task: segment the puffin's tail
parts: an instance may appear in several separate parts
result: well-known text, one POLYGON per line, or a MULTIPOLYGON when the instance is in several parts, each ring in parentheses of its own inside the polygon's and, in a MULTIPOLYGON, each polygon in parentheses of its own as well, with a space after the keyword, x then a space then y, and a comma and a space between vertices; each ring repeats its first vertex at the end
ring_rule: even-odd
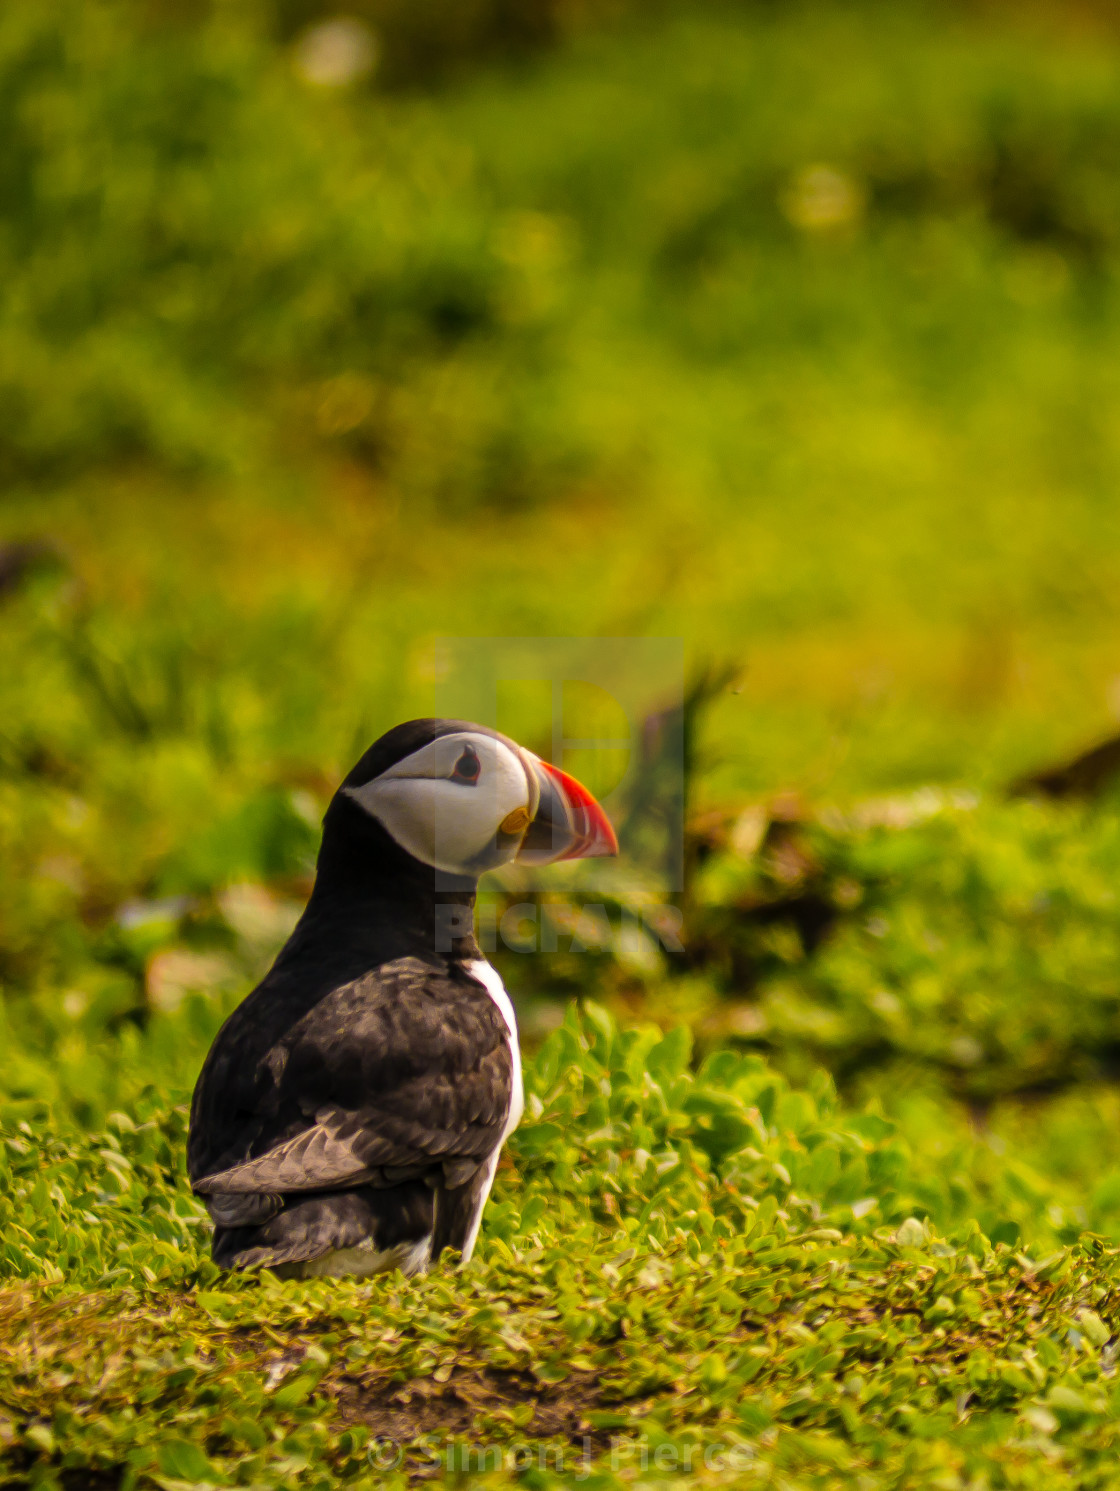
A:
POLYGON ((274 1216, 257 1225, 215 1226, 211 1253, 218 1266, 236 1271, 268 1266, 295 1275, 319 1272, 312 1265, 341 1250, 359 1249, 370 1254, 370 1272, 378 1271, 373 1261, 385 1254, 384 1269, 400 1265, 404 1259, 418 1263, 433 1229, 433 1191, 421 1179, 386 1188, 361 1187, 348 1190, 291 1194, 283 1198, 283 1206, 274 1216))

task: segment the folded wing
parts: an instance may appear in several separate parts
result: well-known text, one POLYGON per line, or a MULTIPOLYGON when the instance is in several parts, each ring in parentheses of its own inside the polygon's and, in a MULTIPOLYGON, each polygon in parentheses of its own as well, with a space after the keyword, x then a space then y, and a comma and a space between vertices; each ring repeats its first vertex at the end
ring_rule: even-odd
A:
MULTIPOLYGON (((330 992, 267 1042, 261 1030, 276 1029, 274 1005, 266 1022, 250 997, 220 1033, 199 1082, 192 1111, 189 1163, 193 1185, 219 1226, 246 1227, 267 1223, 304 1194, 389 1189, 420 1181, 440 1193, 468 1186, 494 1157, 510 1107, 514 1075, 507 1029, 491 997, 474 980, 405 958, 330 992)), ((267 979, 257 995, 268 998, 267 979)))

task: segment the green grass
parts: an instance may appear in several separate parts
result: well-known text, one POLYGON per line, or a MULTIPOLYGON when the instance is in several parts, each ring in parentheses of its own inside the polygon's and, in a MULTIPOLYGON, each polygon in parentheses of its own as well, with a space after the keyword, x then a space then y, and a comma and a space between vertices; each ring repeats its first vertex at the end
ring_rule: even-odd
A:
POLYGON ((1118 1254, 1088 1232, 1061 1246, 1044 1221, 1026 1250, 1008 1242, 1043 1199, 1006 1168, 999 1197, 985 1196, 962 1150, 959 1172, 917 1158, 882 1115, 839 1111, 826 1081, 795 1091, 756 1057, 719 1052, 691 1074, 686 1032, 620 1031, 594 1006, 550 1037, 528 1073, 528 1112, 490 1208, 480 1255, 461 1275, 442 1269, 424 1281, 294 1285, 221 1277, 205 1256, 206 1217, 183 1188, 184 1109, 169 1110, 150 1092, 89 1137, 55 1129, 42 1106, 13 1104, 5 1111, 4 1328, 13 1344, 0 1375, 7 1455, 36 1485, 65 1484, 67 1470, 112 1472, 123 1484, 368 1485, 371 1465, 454 1473, 519 1463, 531 1485, 561 1484, 592 1473, 602 1488, 627 1482, 645 1459, 657 1470, 729 1466, 795 1486, 964 1484, 1108 1486, 1116 1446, 1111 1326, 1120 1280, 1118 1254))
MULTIPOLYGON (((676 1475, 803 1488, 1112 1486, 1120 1198, 1119 803, 1009 800, 1009 781, 1114 729, 1120 609, 1115 344, 1120 311, 1120 47, 1104 16, 904 5, 683 6, 586 25, 513 65, 473 64, 502 28, 484 5, 470 10, 454 83, 426 93, 387 86, 423 72, 419 32, 382 5, 387 83, 323 94, 299 81, 286 39, 303 13, 51 2, 0 13, 0 539, 41 538, 54 550, 0 597, 0 1110, 7 1170, 0 1192, 0 1456, 13 1487, 383 1484, 378 1435, 395 1442, 413 1471, 496 1481, 495 1446, 527 1483, 647 1484, 676 1475), (532 1098, 469 1268, 413 1282, 300 1284, 218 1277, 183 1172, 184 1105, 213 1032, 268 964, 307 892, 322 810, 339 777, 382 728, 431 709, 444 636, 683 636, 689 667, 745 665, 697 714, 681 956, 622 935, 572 951, 579 887, 555 877, 556 952, 495 954, 522 1015, 532 1098)), ((536 743, 549 727, 531 686, 503 697, 510 728, 536 743)), ((596 734, 595 704, 573 696, 567 734, 596 734)))
POLYGON ((920 9, 821 8, 748 18, 702 8, 623 35, 590 36, 511 75, 488 75, 438 99, 321 97, 300 86, 272 42, 223 22, 173 33, 130 25, 128 10, 58 7, 13 9, 0 39, 18 125, 8 193, 4 529, 46 528, 71 547, 93 608, 103 606, 134 636, 171 618, 192 652, 234 629, 258 655, 285 643, 285 675, 260 680, 249 658, 219 648, 218 672, 246 679, 301 760, 341 765, 360 729, 426 702, 423 641, 435 634, 682 633, 695 650, 745 656, 749 681, 712 722, 726 764, 713 790, 796 785, 840 794, 931 779, 995 781, 1110 726, 1117 591, 1112 355, 1119 228, 1109 210, 1117 52, 1098 37, 931 16, 920 9), (849 218, 813 229, 805 173, 822 164, 850 184, 849 218), (302 718, 312 669, 350 701, 302 718), (285 632, 301 600, 313 619, 301 641, 285 632))

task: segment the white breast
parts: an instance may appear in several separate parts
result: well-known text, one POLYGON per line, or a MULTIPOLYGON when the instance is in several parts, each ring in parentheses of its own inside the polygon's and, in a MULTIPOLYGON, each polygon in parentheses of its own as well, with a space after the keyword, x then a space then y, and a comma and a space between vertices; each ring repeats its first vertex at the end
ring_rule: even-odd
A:
POLYGON ((512 1086, 510 1110, 498 1146, 502 1145, 519 1123, 524 1107, 524 1094, 516 1018, 512 1003, 496 969, 484 958, 467 963, 467 969, 471 976, 485 986, 501 1013, 507 1029, 512 1065, 512 1086))
POLYGON ((487 1163, 487 1176, 462 1252, 463 1262, 468 1261, 472 1255, 481 1223, 483 1210, 495 1175, 502 1145, 520 1121, 524 1105, 524 1092, 515 1014, 512 1004, 496 969, 485 960, 481 959, 466 964, 469 974, 486 988, 501 1013, 507 1029, 512 1067, 512 1083, 510 1108, 500 1137, 487 1163))

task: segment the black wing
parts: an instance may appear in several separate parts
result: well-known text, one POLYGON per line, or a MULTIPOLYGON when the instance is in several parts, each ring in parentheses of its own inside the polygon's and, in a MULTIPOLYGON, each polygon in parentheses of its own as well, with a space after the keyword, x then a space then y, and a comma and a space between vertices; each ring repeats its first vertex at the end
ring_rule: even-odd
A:
POLYGON ((506 1024, 486 989, 455 966, 441 970, 414 958, 399 959, 331 991, 270 1038, 270 991, 280 1013, 284 993, 265 982, 225 1024, 208 1057, 193 1098, 188 1163, 195 1192, 221 1199, 230 1223, 264 1220, 272 1204, 266 1197, 357 1186, 391 1186, 426 1175, 452 1189, 468 1183, 497 1147, 509 1112, 513 1074, 506 1024))

